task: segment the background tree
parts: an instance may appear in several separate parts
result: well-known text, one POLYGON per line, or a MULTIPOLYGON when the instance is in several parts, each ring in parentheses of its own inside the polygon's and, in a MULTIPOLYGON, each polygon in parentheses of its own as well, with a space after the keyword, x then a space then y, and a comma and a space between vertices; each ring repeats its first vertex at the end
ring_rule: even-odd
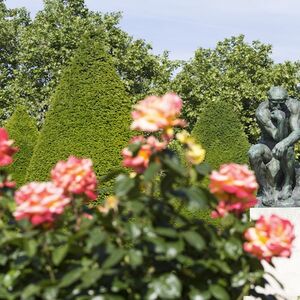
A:
POLYGON ((16 146, 20 149, 14 156, 14 160, 12 164, 8 168, 7 166, 7 171, 11 174, 14 181, 16 181, 17 186, 19 187, 25 183, 26 172, 30 162, 35 144, 36 144, 38 136, 38 132, 35 121, 27 112, 25 106, 18 106, 12 116, 8 120, 5 124, 5 128, 6 128, 9 134, 10 139, 14 140, 16 146))
POLYGON ((168 89, 165 85, 169 83, 173 72, 177 65, 169 60, 167 51, 161 55, 153 55, 151 45, 142 40, 135 40, 117 26, 121 17, 120 13, 105 14, 89 11, 86 7, 83 0, 44 0, 44 8, 36 16, 28 26, 19 28, 20 34, 17 47, 11 55, 15 58, 17 67, 14 73, 14 79, 6 87, 11 96, 10 107, 14 106, 15 102, 21 100, 28 105, 32 114, 38 119, 40 125, 43 121, 45 112, 48 110, 49 100, 59 81, 63 67, 67 65, 81 41, 83 33, 94 34, 94 38, 104 42, 106 50, 112 57, 117 70, 124 82, 127 92, 131 95, 133 100, 142 98, 145 94, 155 92, 159 89, 164 91, 168 89), (96 36, 100 29, 104 30, 104 35, 96 36))
POLYGON ((37 181, 48 179, 50 170, 57 161, 65 159, 71 155, 79 157, 88 157, 92 159, 95 167, 96 175, 101 176, 112 170, 120 168, 121 155, 120 151, 127 144, 131 134, 129 130, 131 102, 126 94, 124 86, 116 72, 110 59, 100 43, 92 39, 86 39, 82 43, 76 54, 62 76, 61 81, 51 101, 51 106, 33 154, 27 174, 27 179, 37 181))
POLYGON ((298 63, 287 62, 282 64, 275 64, 270 56, 272 49, 271 45, 266 45, 258 41, 254 41, 250 44, 246 43, 244 36, 240 36, 228 38, 217 44, 215 49, 207 49, 201 48, 196 51, 194 58, 185 64, 182 71, 176 77, 173 84, 173 89, 179 93, 183 98, 185 103, 184 108, 184 116, 189 121, 191 130, 192 129, 200 112, 208 101, 213 101, 220 100, 223 102, 231 102, 234 106, 234 110, 241 119, 250 142, 254 143, 258 137, 259 131, 255 121, 255 110, 260 102, 266 99, 266 94, 269 88, 273 85, 284 85, 292 96, 296 94, 295 86, 298 81, 297 74, 299 67, 298 63))
POLYGON ((18 66, 18 60, 16 55, 20 49, 19 40, 22 29, 30 25, 30 20, 28 12, 24 9, 8 9, 2 0, 0 2, 0 119, 4 119, 7 118, 7 109, 11 103, 12 97, 9 87, 15 79, 15 72, 18 66))

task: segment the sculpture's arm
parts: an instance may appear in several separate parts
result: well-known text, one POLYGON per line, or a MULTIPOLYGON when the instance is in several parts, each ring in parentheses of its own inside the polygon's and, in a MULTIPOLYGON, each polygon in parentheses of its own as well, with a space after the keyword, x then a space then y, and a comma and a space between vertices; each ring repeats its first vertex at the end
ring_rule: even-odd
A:
POLYGON ((296 143, 300 138, 300 121, 299 116, 300 110, 300 106, 295 109, 293 109, 291 113, 290 120, 291 133, 285 138, 281 141, 276 144, 272 151, 272 152, 275 157, 275 158, 280 159, 284 153, 288 148, 289 147, 296 143))
POLYGON ((297 112, 292 114, 290 118, 290 121, 291 133, 284 139, 282 141, 285 145, 286 148, 293 145, 294 144, 298 141, 300 140, 300 121, 299 117, 300 109, 298 109, 297 112))
POLYGON ((264 131, 268 133, 272 138, 273 140, 278 141, 279 141, 280 129, 279 131, 272 122, 270 118, 268 116, 266 111, 262 110, 257 110, 256 113, 257 122, 262 131, 264 131))

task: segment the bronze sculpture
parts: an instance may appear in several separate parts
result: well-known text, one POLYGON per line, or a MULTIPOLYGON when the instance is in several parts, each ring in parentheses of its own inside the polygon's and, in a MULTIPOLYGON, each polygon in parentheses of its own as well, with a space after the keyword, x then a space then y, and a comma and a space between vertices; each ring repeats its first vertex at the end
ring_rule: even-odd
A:
POLYGON ((294 98, 290 98, 284 88, 279 86, 275 86, 270 89, 268 93, 268 99, 260 104, 256 111, 256 116, 258 124, 261 130, 261 137, 258 144, 252 146, 249 151, 249 155, 250 163, 255 172, 260 187, 258 193, 258 197, 261 201, 261 206, 300 206, 300 202, 296 202, 300 200, 300 183, 298 179, 298 166, 295 160, 294 145, 300 138, 300 102, 294 98))

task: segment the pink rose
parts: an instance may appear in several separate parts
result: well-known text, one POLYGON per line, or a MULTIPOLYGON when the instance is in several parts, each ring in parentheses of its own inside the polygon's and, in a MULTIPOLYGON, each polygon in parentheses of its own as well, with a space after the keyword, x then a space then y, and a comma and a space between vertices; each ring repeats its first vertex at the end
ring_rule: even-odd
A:
POLYGON ((276 215, 272 215, 266 219, 263 215, 256 222, 255 227, 248 228, 244 235, 247 241, 244 244, 244 250, 252 254, 260 259, 264 259, 270 262, 273 257, 290 257, 291 253, 292 243, 295 237, 294 232, 294 227, 289 220, 282 219, 276 215))
POLYGON ((216 209, 217 210, 212 213, 212 217, 222 217, 231 212, 238 214, 243 212, 257 203, 257 200, 255 196, 255 193, 258 187, 254 173, 245 165, 241 165, 233 163, 229 164, 225 164, 221 166, 219 171, 213 171, 210 177, 210 182, 209 186, 210 190, 215 196, 219 201, 219 203, 216 209))
POLYGON ((58 162, 51 172, 51 177, 54 184, 64 189, 66 193, 81 194, 85 194, 89 198, 93 200, 97 199, 97 195, 96 191, 97 187, 97 181, 96 176, 93 170, 92 163, 91 159, 80 159, 73 156, 70 156, 67 161, 62 161, 58 162))
POLYGON ((56 186, 51 182, 37 183, 39 182, 33 182, 28 184, 21 187, 15 194, 15 200, 17 205, 14 214, 13 214, 16 220, 27 219, 34 225, 39 225, 43 223, 52 223, 57 215, 62 214, 66 205, 70 203, 71 199, 64 194, 64 190, 61 188, 56 186))
POLYGON ((130 144, 140 144, 140 147, 135 155, 128 147, 122 150, 123 160, 123 166, 131 168, 137 173, 141 174, 147 169, 151 156, 155 153, 161 151, 167 147, 167 142, 161 142, 155 138, 156 137, 151 136, 146 139, 141 136, 135 136, 130 142, 130 144))
POLYGON ((8 135, 7 131, 3 128, 0 128, 0 166, 6 166, 12 163, 13 161, 13 157, 12 159, 13 154, 17 152, 18 150, 18 148, 16 147, 12 147, 12 145, 14 141, 8 139, 8 135))
POLYGON ((143 131, 148 132, 155 132, 160 130, 164 130, 167 134, 171 135, 173 134, 172 129, 173 126, 185 126, 185 121, 177 118, 180 114, 182 107, 182 100, 176 94, 172 93, 167 93, 163 97, 151 96, 141 101, 136 105, 135 104, 135 109, 132 113, 133 122, 130 129, 143 131))

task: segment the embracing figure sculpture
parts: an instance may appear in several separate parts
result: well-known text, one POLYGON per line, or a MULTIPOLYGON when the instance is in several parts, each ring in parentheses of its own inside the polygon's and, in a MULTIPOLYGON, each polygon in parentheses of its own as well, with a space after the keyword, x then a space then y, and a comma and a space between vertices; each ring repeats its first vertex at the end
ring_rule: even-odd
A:
POLYGON ((254 170, 259 186, 258 197, 261 201, 262 206, 296 206, 295 193, 299 197, 300 190, 297 186, 297 168, 294 151, 294 145, 300 138, 300 102, 297 100, 288 96, 287 92, 283 87, 275 86, 270 89, 268 93, 268 99, 260 104, 256 111, 256 116, 258 124, 261 130, 261 137, 258 144, 252 146, 249 151, 249 157, 251 166, 254 170))

